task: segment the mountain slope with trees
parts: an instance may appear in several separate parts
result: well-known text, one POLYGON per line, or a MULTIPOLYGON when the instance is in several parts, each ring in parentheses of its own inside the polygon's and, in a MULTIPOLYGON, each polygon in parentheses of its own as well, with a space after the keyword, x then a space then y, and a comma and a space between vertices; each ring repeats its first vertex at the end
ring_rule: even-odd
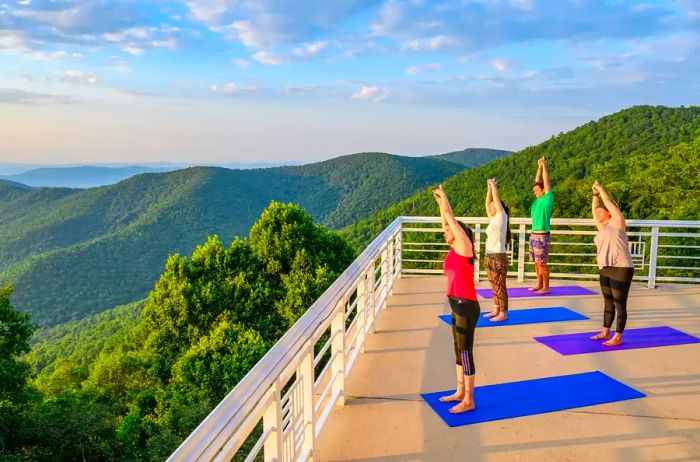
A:
MULTIPOLYGON (((531 191, 539 157, 545 156, 549 163, 554 193, 556 198, 555 217, 586 218, 590 216, 590 188, 595 178, 603 183, 628 217, 640 219, 700 219, 700 186, 697 173, 700 169, 700 107, 670 108, 666 107, 636 106, 602 118, 503 158, 460 173, 442 182, 456 214, 462 216, 485 216, 484 203, 487 178, 494 177, 498 180, 501 198, 510 206, 512 216, 528 216, 530 206, 534 198, 531 191)), ((429 187, 411 197, 347 227, 343 233, 357 248, 364 246, 398 215, 436 215, 437 210, 429 187)))
POLYGON ((342 227, 407 196, 428 185, 442 180, 463 169, 461 165, 437 159, 411 158, 379 153, 361 153, 310 165, 249 170, 234 170, 211 167, 199 167, 164 173, 138 175, 114 185, 80 190, 64 188, 22 188, 0 182, 0 215, 4 218, 0 231, 0 283, 14 283, 13 303, 20 309, 31 313, 39 324, 54 324, 143 298, 154 283, 168 255, 175 252, 188 253, 209 235, 217 235, 226 243, 238 235, 245 235, 256 218, 271 200, 300 204, 317 221, 335 228, 342 227))

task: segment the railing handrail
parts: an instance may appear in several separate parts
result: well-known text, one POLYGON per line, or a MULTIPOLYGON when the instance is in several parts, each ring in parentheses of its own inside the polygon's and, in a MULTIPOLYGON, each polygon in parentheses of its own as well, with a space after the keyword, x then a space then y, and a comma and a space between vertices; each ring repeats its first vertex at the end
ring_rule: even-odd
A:
MULTIPOLYGON (((627 226, 640 227, 655 227, 696 228, 700 228, 700 221, 684 220, 648 220, 626 219, 627 226)), ((595 226, 595 221, 591 218, 552 218, 550 221, 552 225, 595 226)), ((400 216, 402 223, 440 223, 440 217, 424 216, 400 216)), ((491 220, 487 217, 455 217, 460 221, 467 223, 483 223, 491 220)), ((531 218, 525 217, 511 217, 509 222, 513 225, 519 225, 521 224, 530 225, 532 222, 531 218)))
POLYGON ((288 366, 278 358, 293 358, 298 354, 322 322, 326 321, 334 309, 339 298, 350 289, 356 278, 378 255, 387 239, 401 229, 402 217, 398 217, 378 235, 355 260, 297 321, 246 375, 239 383, 198 426, 168 459, 168 461, 193 460, 210 446, 212 432, 219 433, 223 428, 242 423, 246 418, 251 408, 246 409, 245 404, 258 402, 277 378, 288 366), (211 437, 206 441, 201 440, 202 432, 211 437))

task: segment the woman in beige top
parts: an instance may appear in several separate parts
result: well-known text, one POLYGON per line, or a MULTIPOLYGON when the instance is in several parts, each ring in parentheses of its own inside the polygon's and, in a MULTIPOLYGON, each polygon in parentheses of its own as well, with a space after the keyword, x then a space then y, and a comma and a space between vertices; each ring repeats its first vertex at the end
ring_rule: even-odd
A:
POLYGON ((594 238, 597 249, 597 261, 600 272, 600 285, 604 300, 604 320, 602 332, 590 338, 594 340, 605 339, 604 345, 615 346, 622 343, 622 336, 627 320, 627 300, 634 272, 634 267, 629 250, 624 216, 600 184, 596 180, 592 187, 593 194, 592 201, 592 211, 598 232, 594 238), (610 329, 617 314, 616 332, 610 339, 610 329), (603 200, 603 205, 599 205, 599 198, 603 200))

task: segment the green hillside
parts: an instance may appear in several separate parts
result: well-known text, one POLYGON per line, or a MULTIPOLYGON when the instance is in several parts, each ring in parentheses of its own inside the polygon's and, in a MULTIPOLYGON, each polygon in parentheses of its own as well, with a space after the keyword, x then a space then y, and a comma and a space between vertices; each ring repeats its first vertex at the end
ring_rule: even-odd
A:
MULTIPOLYGON (((588 217, 590 213, 590 187, 594 179, 600 180, 610 191, 628 217, 640 219, 700 219, 700 184, 697 173, 700 169, 700 107, 677 108, 638 106, 605 117, 498 160, 460 173, 443 182, 456 214, 464 216, 484 216, 485 181, 492 176, 498 179, 502 198, 511 208, 512 216, 527 216, 533 198, 531 188, 536 172, 536 160, 543 155, 548 159, 556 202, 554 217, 588 217)), ((413 196, 346 228, 343 234, 358 247, 364 246, 398 215, 437 215, 437 209, 429 187, 413 196)))
POLYGON ((114 185, 88 189, 47 188, 23 189, 4 183, 0 184, 0 215, 4 218, 0 231, 0 283, 12 282, 15 287, 13 302, 19 309, 30 312, 37 323, 54 324, 143 298, 153 286, 169 253, 190 253, 196 244, 215 234, 228 243, 237 235, 245 235, 254 221, 271 200, 300 204, 316 221, 334 228, 339 228, 375 212, 463 169, 459 164, 436 159, 413 158, 377 153, 362 153, 304 166, 246 170, 200 167, 171 172, 138 175, 114 185))
POLYGON ((444 160, 459 164, 467 168, 475 167, 512 154, 511 151, 482 148, 467 148, 467 149, 427 157, 430 158, 444 160))

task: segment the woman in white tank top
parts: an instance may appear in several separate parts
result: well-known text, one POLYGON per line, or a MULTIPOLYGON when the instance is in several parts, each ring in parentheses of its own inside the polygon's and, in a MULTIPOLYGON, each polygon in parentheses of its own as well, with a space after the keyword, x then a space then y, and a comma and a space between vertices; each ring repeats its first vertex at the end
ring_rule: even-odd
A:
POLYGON ((488 278, 493 292, 494 310, 484 316, 494 322, 499 322, 507 319, 508 299, 506 280, 509 263, 506 252, 507 244, 511 238, 509 226, 509 208, 500 200, 496 179, 489 179, 487 183, 486 210, 490 220, 489 224, 486 230, 487 237, 486 246, 486 263, 488 278))

